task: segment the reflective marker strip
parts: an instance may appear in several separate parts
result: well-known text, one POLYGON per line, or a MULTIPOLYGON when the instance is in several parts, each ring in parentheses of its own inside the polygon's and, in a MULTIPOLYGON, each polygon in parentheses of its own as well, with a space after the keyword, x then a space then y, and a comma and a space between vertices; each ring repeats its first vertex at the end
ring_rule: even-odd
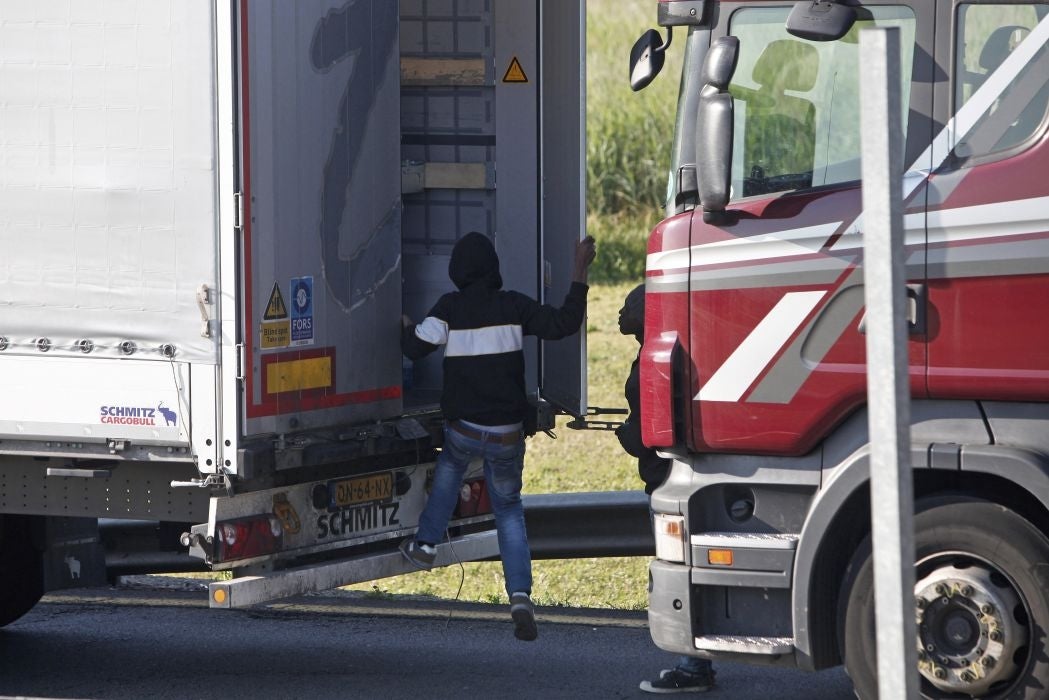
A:
POLYGON ((932 211, 928 213, 929 244, 983 241, 1021 235, 1042 233, 1049 229, 1049 196, 1022 200, 992 203, 941 211, 932 211))
POLYGON ((521 350, 523 346, 523 337, 521 325, 503 325, 465 330, 453 330, 448 333, 447 346, 445 352, 445 357, 464 356, 476 356, 498 354, 521 350))
POLYGON ((720 367, 696 395, 695 400, 734 402, 738 401, 809 314, 825 295, 825 291, 792 292, 785 295, 720 367))
POLYGON ((325 388, 333 385, 332 358, 327 356, 315 358, 272 362, 266 366, 266 389, 268 394, 275 394, 292 391, 325 388))
POLYGON ((684 248, 652 253, 647 256, 647 267, 648 271, 661 270, 672 270, 748 262, 769 263, 781 259, 818 253, 829 238, 843 222, 831 222, 812 226, 751 236, 728 239, 684 248))

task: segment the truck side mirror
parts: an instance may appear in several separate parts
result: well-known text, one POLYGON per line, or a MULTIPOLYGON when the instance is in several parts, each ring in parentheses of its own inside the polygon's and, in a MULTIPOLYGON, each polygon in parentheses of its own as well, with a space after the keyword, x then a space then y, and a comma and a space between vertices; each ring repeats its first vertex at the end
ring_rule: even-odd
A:
POLYGON ((715 223, 721 219, 729 198, 734 132, 734 118, 733 99, 728 89, 738 61, 739 43, 737 37, 728 36, 715 39, 705 58, 702 68, 703 86, 700 93, 696 148, 700 202, 704 210, 704 222, 715 223))
POLYGON ((856 10, 834 0, 803 0, 795 4, 786 22, 786 31, 796 37, 813 41, 836 41, 845 36, 856 21, 856 10))
POLYGON ((666 44, 660 35, 655 29, 649 29, 636 41, 631 50, 630 61, 630 84, 633 91, 639 91, 646 87, 660 73, 665 61, 665 52, 672 40, 672 28, 668 28, 668 34, 666 44))

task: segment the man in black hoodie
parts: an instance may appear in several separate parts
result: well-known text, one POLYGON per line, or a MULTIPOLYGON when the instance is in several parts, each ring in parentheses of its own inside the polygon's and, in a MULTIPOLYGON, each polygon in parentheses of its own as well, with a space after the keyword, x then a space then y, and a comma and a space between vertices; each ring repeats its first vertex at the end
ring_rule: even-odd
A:
POLYGON ((483 457, 485 478, 494 513, 506 588, 510 601, 515 637, 529 642, 538 636, 530 594, 532 584, 531 563, 520 492, 525 448, 523 428, 529 406, 525 385, 523 336, 532 335, 545 340, 557 340, 578 331, 585 315, 588 269, 596 253, 591 236, 577 243, 571 287, 560 309, 542 304, 519 292, 503 290, 498 256, 489 238, 473 231, 455 243, 449 265, 449 276, 459 291, 443 295, 420 324, 406 324, 402 338, 403 353, 414 361, 445 345, 441 406, 445 422, 443 447, 437 459, 432 489, 415 536, 402 542, 401 553, 416 567, 427 570, 433 567, 437 544, 444 540, 447 525, 456 504, 465 471, 472 460, 483 457))

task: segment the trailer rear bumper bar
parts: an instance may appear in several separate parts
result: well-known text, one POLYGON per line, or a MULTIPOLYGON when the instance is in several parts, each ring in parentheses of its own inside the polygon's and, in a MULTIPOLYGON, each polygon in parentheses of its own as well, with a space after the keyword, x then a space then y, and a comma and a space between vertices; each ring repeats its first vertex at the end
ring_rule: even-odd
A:
MULTIPOLYGON (((241 608, 269 601, 414 572, 418 570, 396 551, 365 555, 330 563, 289 569, 262 576, 246 576, 227 581, 219 581, 209 584, 209 607, 224 609, 241 608)), ((438 545, 435 567, 449 566, 461 562, 497 558, 499 549, 495 529, 489 531, 467 535, 438 545)))

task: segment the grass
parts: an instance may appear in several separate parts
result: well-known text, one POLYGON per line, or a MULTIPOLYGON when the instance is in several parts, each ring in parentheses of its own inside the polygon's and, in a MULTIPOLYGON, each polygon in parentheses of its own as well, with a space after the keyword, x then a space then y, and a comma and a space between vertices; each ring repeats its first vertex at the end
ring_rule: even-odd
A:
POLYGON ((648 233, 658 221, 658 214, 647 217, 635 214, 624 213, 616 215, 589 215, 587 225, 588 233, 594 237, 600 252, 591 268, 590 277, 592 283, 616 283, 632 280, 640 281, 644 278, 646 249, 648 233))
POLYGON ((617 282, 642 279, 648 233, 661 217, 666 190, 674 124, 674 116, 683 42, 680 28, 661 75, 643 91, 634 94, 628 82, 630 47, 643 31, 655 24, 656 4, 653 0, 587 0, 587 186, 588 230, 599 243, 601 252, 591 271, 593 282, 617 282))
POLYGON ((651 0, 588 0, 587 5, 587 200, 589 211, 596 215, 646 214, 660 210, 664 202, 672 142, 677 84, 676 74, 680 72, 681 42, 670 51, 662 74, 642 92, 634 93, 629 86, 629 58, 631 45, 645 30, 655 24, 657 3, 651 0))

